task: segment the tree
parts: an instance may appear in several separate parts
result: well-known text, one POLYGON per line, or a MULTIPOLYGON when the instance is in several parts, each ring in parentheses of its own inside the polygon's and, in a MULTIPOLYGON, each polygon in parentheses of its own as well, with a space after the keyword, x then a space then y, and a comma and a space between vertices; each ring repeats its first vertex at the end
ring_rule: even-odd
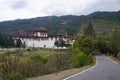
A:
POLYGON ((64 47, 65 45, 65 41, 62 39, 59 40, 60 44, 60 47, 64 47))
POLYGON ((14 46, 14 42, 11 36, 6 36, 4 41, 5 43, 4 47, 8 48, 9 47, 13 47, 14 46))
POLYGON ((85 36, 89 36, 95 38, 96 37, 95 30, 94 32, 93 26, 91 22, 90 21, 86 29, 84 29, 84 34, 85 36))
POLYGON ((23 48, 27 47, 26 46, 25 40, 22 45, 23 48))
POLYGON ((17 39, 16 43, 16 47, 20 48, 22 45, 22 43, 20 39, 17 39))
POLYGON ((3 36, 1 32, 0 35, 0 47, 3 47, 3 36))
POLYGON ((66 45, 64 40, 62 39, 55 41, 54 45, 56 45, 58 47, 64 47, 66 45))
POLYGON ((79 37, 76 41, 73 46, 78 48, 82 51, 87 54, 91 53, 94 49, 94 43, 92 38, 84 36, 80 36, 82 37, 79 37))
POLYGON ((59 47, 59 44, 57 40, 56 40, 54 44, 55 46, 59 47))
POLYGON ((105 38, 97 38, 95 44, 96 49, 99 49, 101 53, 108 53, 110 49, 109 48, 109 41, 104 39, 105 38))
POLYGON ((14 42, 11 36, 10 36, 0 33, 0 47, 6 47, 4 48, 13 47, 14 46, 14 42))
POLYGON ((120 32, 117 27, 116 29, 115 27, 114 33, 113 31, 112 36, 110 42, 110 50, 115 57, 117 57, 117 54, 120 50, 120 32))

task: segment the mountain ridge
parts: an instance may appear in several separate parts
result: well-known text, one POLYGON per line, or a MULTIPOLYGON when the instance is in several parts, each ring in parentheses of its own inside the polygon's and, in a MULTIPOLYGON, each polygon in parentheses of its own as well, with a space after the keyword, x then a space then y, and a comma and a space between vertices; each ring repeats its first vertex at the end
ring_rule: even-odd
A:
POLYGON ((7 34, 25 33, 29 34, 30 33, 35 29, 37 29, 41 27, 45 27, 48 31, 48 33, 52 34, 57 33, 63 33, 68 32, 68 34, 72 36, 79 32, 80 30, 81 32, 81 27, 85 27, 82 25, 87 25, 89 21, 92 21, 94 27, 98 29, 96 24, 99 23, 101 23, 100 25, 102 25, 102 22, 102 21, 107 23, 102 26, 107 25, 114 25, 118 24, 118 19, 120 16, 120 11, 112 12, 103 12, 97 11, 99 12, 95 12, 88 15, 75 16, 75 15, 59 16, 53 16, 39 17, 28 19, 20 19, 9 21, 0 22, 0 32, 7 34))

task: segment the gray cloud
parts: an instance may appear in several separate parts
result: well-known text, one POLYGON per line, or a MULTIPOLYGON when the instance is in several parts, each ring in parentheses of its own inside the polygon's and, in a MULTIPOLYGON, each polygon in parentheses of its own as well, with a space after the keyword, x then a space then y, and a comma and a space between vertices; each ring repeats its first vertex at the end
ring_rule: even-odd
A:
POLYGON ((102 1, 104 0, 99 0, 98 2, 93 5, 92 5, 84 10, 83 10, 82 14, 87 14, 92 13, 96 11, 116 11, 120 10, 120 0, 113 0, 115 1, 111 0, 106 0, 102 1))
POLYGON ((1 15, 0 17, 0 21, 7 20, 15 19, 19 18, 23 19, 24 18, 29 18, 43 16, 49 16, 54 15, 58 16, 65 15, 86 15, 96 11, 115 11, 120 10, 120 0, 81 0, 83 1, 79 0, 0 0, 0 11, 1 15))
POLYGON ((21 9, 25 7, 26 7, 26 1, 25 0, 22 0, 18 1, 13 1, 10 5, 11 8, 14 9, 21 9))

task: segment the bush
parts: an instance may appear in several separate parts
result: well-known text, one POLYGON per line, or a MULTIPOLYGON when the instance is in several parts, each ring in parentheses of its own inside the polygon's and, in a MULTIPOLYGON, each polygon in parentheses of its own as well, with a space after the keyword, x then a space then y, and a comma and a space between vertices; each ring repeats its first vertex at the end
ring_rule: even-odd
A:
POLYGON ((88 54, 88 64, 93 62, 93 57, 91 53, 89 56, 88 54))
POLYGON ((32 60, 36 62, 41 62, 45 64, 45 62, 46 64, 48 60, 47 59, 42 57, 39 55, 33 55, 29 58, 32 60))
POLYGON ((25 50, 29 51, 37 51, 38 49, 34 47, 30 47, 25 50))
POLYGON ((20 72, 19 74, 16 70, 16 72, 11 72, 9 75, 9 80, 18 80, 23 79, 22 75, 23 76, 20 72))
POLYGON ((27 48, 26 50, 28 51, 32 51, 32 48, 27 48))
POLYGON ((92 38, 91 37, 81 36, 81 37, 77 39, 73 46, 76 48, 78 48, 85 53, 89 55, 89 53, 91 53, 94 49, 94 42, 92 38))
POLYGON ((65 44, 65 47, 70 47, 72 45, 70 44, 65 44))
POLYGON ((57 72, 62 70, 69 69, 74 67, 78 67, 83 66, 87 64, 92 62, 92 55, 87 55, 83 53, 78 50, 77 53, 78 51, 81 53, 77 54, 78 53, 74 54, 70 52, 72 51, 68 52, 67 50, 64 54, 64 52, 59 53, 55 53, 48 57, 47 58, 47 59, 37 54, 32 55, 29 57, 25 58, 24 55, 21 54, 21 52, 14 52, 16 53, 12 52, 3 54, 1 54, 0 59, 0 74, 1 80, 23 80, 28 77, 39 76, 37 75, 42 75, 50 73, 57 72))
POLYGON ((81 52, 77 54, 72 58, 72 60, 73 66, 76 67, 80 67, 85 65, 89 63, 90 62, 92 62, 92 56, 90 56, 92 55, 88 56, 82 52, 81 52))

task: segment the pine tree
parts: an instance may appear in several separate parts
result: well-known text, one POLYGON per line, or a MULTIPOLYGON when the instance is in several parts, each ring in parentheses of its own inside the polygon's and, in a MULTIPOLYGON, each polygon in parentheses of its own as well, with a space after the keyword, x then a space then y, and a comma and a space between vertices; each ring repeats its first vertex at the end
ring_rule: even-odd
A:
POLYGON ((20 48, 21 46, 22 48, 22 43, 20 39, 19 38, 16 42, 16 47, 20 48))
POLYGON ((84 34, 85 36, 89 36, 95 38, 96 36, 95 32, 93 28, 93 26, 91 22, 89 22, 88 26, 85 30, 84 28, 84 34))
POLYGON ((0 33, 0 47, 8 48, 9 47, 13 47, 14 46, 14 42, 11 36, 10 36, 0 33))

